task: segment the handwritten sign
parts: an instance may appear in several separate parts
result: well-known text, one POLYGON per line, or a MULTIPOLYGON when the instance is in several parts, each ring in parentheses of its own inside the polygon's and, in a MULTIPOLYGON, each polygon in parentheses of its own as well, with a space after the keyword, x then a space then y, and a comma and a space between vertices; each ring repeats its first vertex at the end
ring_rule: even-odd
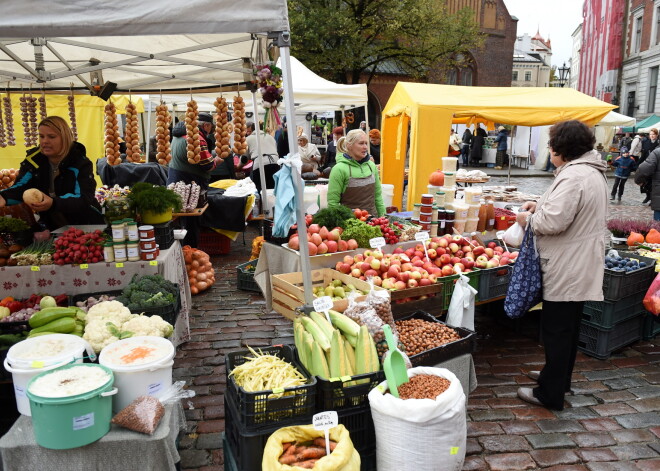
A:
POLYGON ((382 247, 386 245, 385 239, 382 237, 376 237, 370 239, 370 247, 376 249, 381 250, 381 246, 382 247))
POLYGON ((313 300, 313 307, 316 312, 323 312, 330 323, 332 323, 328 312, 333 306, 333 302, 330 296, 324 296, 313 300))
POLYGON ((424 241, 429 239, 429 233, 425 231, 420 231, 422 232, 417 232, 415 235, 415 240, 418 241, 424 241))
POLYGON ((329 430, 334 427, 338 426, 338 415, 336 411, 327 411, 318 413, 313 416, 313 426, 315 430, 322 430, 324 431, 326 446, 326 455, 330 455, 330 449, 329 430))

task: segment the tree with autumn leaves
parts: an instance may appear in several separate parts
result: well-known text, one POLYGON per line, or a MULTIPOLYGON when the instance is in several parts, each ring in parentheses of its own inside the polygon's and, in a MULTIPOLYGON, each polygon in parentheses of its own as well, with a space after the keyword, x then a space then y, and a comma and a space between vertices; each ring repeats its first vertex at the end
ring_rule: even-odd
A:
POLYGON ((481 47, 484 39, 471 9, 464 9, 454 14, 448 13, 445 0, 288 0, 289 13, 292 36, 292 54, 316 73, 336 82, 350 84, 362 82, 369 83, 380 66, 386 64, 404 74, 421 80, 442 77, 447 69, 468 65, 469 51, 481 47))

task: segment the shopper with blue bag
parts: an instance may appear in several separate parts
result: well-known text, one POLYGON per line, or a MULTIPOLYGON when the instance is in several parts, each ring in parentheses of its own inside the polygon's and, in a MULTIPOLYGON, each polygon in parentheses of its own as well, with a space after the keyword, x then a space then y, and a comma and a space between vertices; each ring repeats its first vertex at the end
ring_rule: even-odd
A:
MULTIPOLYGON (((595 140, 590 128, 578 121, 559 122, 551 128, 549 143, 552 163, 557 167, 554 181, 538 202, 526 202, 517 216, 517 222, 526 229, 525 240, 519 256, 527 260, 527 273, 533 273, 540 268, 543 306, 541 314, 541 335, 545 350, 545 365, 541 371, 531 371, 527 374, 539 384, 534 388, 518 388, 518 396, 524 401, 558 410, 563 410, 565 394, 570 392, 572 374, 576 356, 583 305, 585 301, 603 301, 603 267, 605 252, 605 233, 608 204, 608 189, 605 175, 607 164, 594 149, 595 140)), ((505 301, 507 312, 512 318, 521 315, 530 307, 523 301, 532 302, 524 294, 538 292, 538 285, 532 278, 526 282, 518 277, 517 289, 523 293, 515 298, 520 302, 512 303, 510 298, 505 301)))

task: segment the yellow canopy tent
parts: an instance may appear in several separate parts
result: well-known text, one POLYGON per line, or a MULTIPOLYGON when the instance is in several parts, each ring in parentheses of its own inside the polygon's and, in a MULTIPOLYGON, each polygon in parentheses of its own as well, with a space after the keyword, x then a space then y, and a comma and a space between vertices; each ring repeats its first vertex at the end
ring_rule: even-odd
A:
MULTIPOLYGON (((86 147, 88 158, 94 162, 99 158, 104 157, 104 108, 107 102, 97 97, 85 95, 74 95, 78 141, 86 147)), ((16 146, 10 146, 0 149, 0 168, 14 168, 18 169, 20 164, 25 157, 27 149, 24 144, 24 134, 20 104, 21 93, 10 93, 12 105, 14 132, 16 146)), ((63 117, 70 124, 68 104, 68 95, 58 95, 46 94, 47 115, 63 117)), ((118 114, 124 114, 126 105, 130 102, 128 96, 117 95, 110 97, 110 101, 116 104, 118 114)), ((144 112, 144 106, 141 98, 132 98, 138 112, 144 112)), ((40 96, 39 92, 34 92, 32 96, 40 96)), ((7 94, 0 94, 0 99, 7 94)), ((3 109, 3 121, 5 116, 3 109)))
POLYGON ((454 119, 470 121, 478 119, 485 122, 530 126, 550 125, 565 120, 576 119, 593 126, 616 107, 568 88, 548 88, 474 87, 398 82, 383 112, 381 181, 387 184, 394 184, 394 205, 401 201, 403 189, 402 178, 405 168, 408 127, 410 122, 410 136, 408 194, 407 208, 420 200, 420 196, 427 191, 428 177, 433 171, 442 166, 441 157, 447 155, 450 127, 454 119))

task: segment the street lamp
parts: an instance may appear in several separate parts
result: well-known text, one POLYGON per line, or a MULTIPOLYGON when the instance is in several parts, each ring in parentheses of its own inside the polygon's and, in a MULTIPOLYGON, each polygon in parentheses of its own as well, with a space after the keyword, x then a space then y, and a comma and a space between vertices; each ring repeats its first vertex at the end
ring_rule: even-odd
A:
POLYGON ((559 86, 563 88, 567 81, 570 74, 570 67, 566 67, 565 62, 564 62, 562 67, 559 67, 558 69, 559 79, 558 77, 559 86))

